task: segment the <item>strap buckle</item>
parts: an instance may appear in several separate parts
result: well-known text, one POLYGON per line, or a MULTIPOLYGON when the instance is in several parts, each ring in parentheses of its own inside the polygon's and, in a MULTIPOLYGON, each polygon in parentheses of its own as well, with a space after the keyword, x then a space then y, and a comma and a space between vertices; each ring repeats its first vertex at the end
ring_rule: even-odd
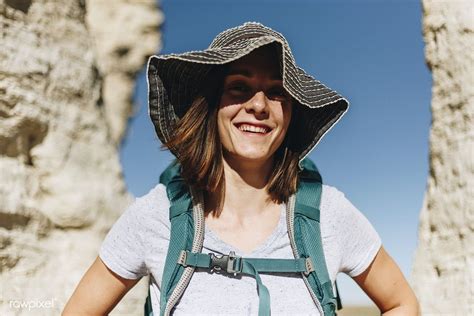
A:
POLYGON ((211 260, 211 270, 220 271, 225 271, 235 276, 242 272, 243 265, 241 257, 235 255, 235 251, 231 251, 228 255, 217 255, 213 253, 209 253, 211 260), (236 261, 239 264, 236 267, 236 261))

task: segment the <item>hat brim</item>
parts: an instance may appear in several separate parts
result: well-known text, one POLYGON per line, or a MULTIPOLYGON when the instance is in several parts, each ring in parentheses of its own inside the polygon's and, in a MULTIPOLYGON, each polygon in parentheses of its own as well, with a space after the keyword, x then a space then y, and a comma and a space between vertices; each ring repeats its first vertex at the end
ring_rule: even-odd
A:
MULTIPOLYGON (((224 65, 243 57, 258 48, 271 43, 277 43, 281 45, 282 76, 283 86, 294 99, 299 103, 301 115, 298 115, 297 122, 292 122, 295 133, 290 141, 299 154, 300 161, 306 157, 321 139, 348 110, 349 104, 347 100, 335 91, 329 88, 308 74, 302 69, 296 66, 293 57, 286 41, 274 35, 240 39, 224 47, 211 47, 205 50, 189 52, 181 54, 155 55, 150 57, 147 66, 147 71, 149 106, 149 113, 159 139, 164 143, 168 142, 172 136, 177 122, 188 109, 196 96, 202 81, 216 65, 224 65)), ((178 154, 171 149, 174 155, 178 154)))

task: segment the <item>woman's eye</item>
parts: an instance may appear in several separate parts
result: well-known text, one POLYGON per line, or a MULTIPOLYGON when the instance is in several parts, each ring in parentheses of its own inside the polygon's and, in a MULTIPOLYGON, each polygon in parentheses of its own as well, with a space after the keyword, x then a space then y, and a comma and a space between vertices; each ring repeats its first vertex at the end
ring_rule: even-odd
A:
POLYGON ((249 89, 246 85, 242 84, 233 84, 235 85, 231 85, 226 89, 232 93, 239 94, 245 93, 249 91, 249 89))
POLYGON ((282 88, 277 88, 271 89, 268 93, 270 99, 275 99, 281 101, 286 101, 289 97, 286 91, 281 87, 282 88))

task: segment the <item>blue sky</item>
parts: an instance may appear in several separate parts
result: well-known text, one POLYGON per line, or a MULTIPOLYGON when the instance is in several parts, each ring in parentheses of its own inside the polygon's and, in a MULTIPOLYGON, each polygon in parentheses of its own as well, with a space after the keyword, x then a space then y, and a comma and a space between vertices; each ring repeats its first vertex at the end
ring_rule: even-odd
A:
MULTIPOLYGON (((163 28, 163 53, 180 52, 206 48, 215 35, 225 29, 249 21, 258 21, 283 33, 289 42, 297 63, 316 78, 345 96, 351 103, 348 113, 323 139, 310 156, 316 163, 322 174, 324 182, 341 190, 357 208, 363 212, 379 233, 385 247, 401 268, 405 275, 409 277, 417 239, 418 221, 428 174, 428 144, 430 121, 431 75, 424 61, 420 1, 403 0, 399 1, 310 1, 284 0, 248 1, 168 0, 161 2, 165 17, 163 28)), ((127 136, 121 151, 121 159, 128 188, 136 197, 145 194, 158 183, 158 175, 173 157, 161 149, 147 112, 147 92, 146 81, 143 71, 138 78, 135 99, 137 115, 131 120, 127 136)), ((341 274, 338 278, 343 304, 364 304, 370 301, 349 277, 341 274)))

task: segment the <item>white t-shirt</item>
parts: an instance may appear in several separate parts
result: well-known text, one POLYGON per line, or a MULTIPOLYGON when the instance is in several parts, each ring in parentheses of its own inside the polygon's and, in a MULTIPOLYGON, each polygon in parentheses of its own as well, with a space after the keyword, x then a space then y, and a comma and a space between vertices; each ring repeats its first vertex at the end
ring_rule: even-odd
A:
MULTIPOLYGON (((159 312, 160 286, 170 237, 169 204, 165 186, 159 184, 148 193, 134 201, 112 227, 102 244, 99 255, 103 262, 113 271, 124 278, 135 279, 151 274, 151 295, 153 310, 159 312)), ((323 184, 320 209, 320 219, 323 248, 330 278, 334 282, 338 273, 343 272, 352 277, 359 275, 370 265, 381 246, 380 237, 364 215, 347 200, 342 192, 331 186, 323 184)), ((246 275, 234 277, 225 274, 213 273, 203 269, 196 269, 189 285, 174 311, 174 315, 258 315, 258 298, 255 279, 246 275)), ((262 281, 270 292, 272 315, 319 315, 300 274, 284 275, 261 274, 262 281)), ((293 258, 286 225, 286 212, 283 204, 279 223, 267 240, 250 253, 244 253, 219 239, 212 231, 206 228, 202 253, 228 254, 231 250, 241 257, 266 258, 293 258)))

